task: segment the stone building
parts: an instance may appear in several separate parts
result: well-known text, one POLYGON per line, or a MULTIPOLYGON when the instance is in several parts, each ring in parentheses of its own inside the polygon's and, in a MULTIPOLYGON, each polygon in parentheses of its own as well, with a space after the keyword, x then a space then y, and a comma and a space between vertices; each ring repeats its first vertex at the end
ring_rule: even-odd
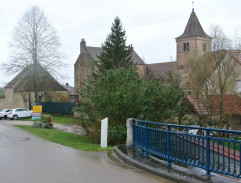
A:
MULTIPOLYGON (((97 72, 97 65, 95 64, 100 64, 100 61, 98 57, 101 53, 103 48, 99 47, 94 47, 86 46, 86 42, 83 38, 80 43, 80 54, 75 63, 74 68, 74 79, 75 89, 75 93, 77 96, 80 92, 81 88, 81 84, 82 84, 89 79, 88 78, 93 74, 91 73, 97 72)), ((132 49, 132 57, 133 63, 138 69, 140 76, 145 76, 146 74, 146 66, 144 62, 134 50, 132 46, 129 48, 132 49)))
MULTIPOLYGON (((25 68, 5 86, 5 98, 1 98, 0 101, 0 107, 1 109, 6 108, 31 108, 32 105, 35 105, 35 98, 33 84, 33 68, 31 64, 30 66, 25 68)), ((68 94, 68 90, 57 82, 41 65, 38 65, 38 69, 37 69, 39 73, 37 80, 38 81, 39 97, 40 101, 57 102, 66 102, 70 101, 69 95, 68 94)))
MULTIPOLYGON (((194 109, 194 113, 198 115, 199 117, 204 118, 208 115, 207 108, 205 110, 205 106, 197 106, 197 102, 192 94, 193 94, 193 89, 195 86, 193 79, 196 73, 192 68, 193 61, 197 58, 201 65, 204 65, 204 61, 209 64, 209 73, 202 73, 207 75, 207 79, 203 81, 203 85, 209 83, 206 81, 213 81, 212 86, 214 90, 218 91, 217 88, 219 87, 217 75, 218 75, 217 69, 224 71, 220 74, 224 75, 224 72, 228 70, 225 67, 225 63, 232 65, 234 69, 231 75, 230 80, 235 80, 232 84, 228 81, 228 85, 227 95, 224 96, 225 100, 224 111, 228 113, 230 125, 232 129, 241 129, 240 125, 241 123, 241 107, 240 103, 241 99, 239 95, 241 92, 241 50, 222 50, 213 52, 211 48, 212 38, 206 34, 201 25, 193 8, 192 11, 184 31, 180 36, 176 37, 176 61, 170 62, 159 63, 151 64, 147 64, 147 76, 150 77, 165 79, 169 73, 177 73, 180 77, 180 87, 185 89, 187 95, 185 99, 188 99, 189 103, 192 107, 194 109), (221 59, 220 65, 215 64, 214 57, 218 55, 221 59), (230 107, 235 107, 235 109, 231 115, 230 107), (239 101, 238 105, 234 105, 233 100, 239 101), (204 114, 200 113, 204 111, 204 114)), ((214 95, 218 96, 219 92, 214 95)), ((206 98, 204 96, 200 98, 206 98)))
POLYGON ((187 62, 195 55, 201 56, 203 54, 211 51, 211 44, 212 38, 205 33, 198 19, 196 14, 193 8, 187 24, 184 31, 182 35, 178 36, 176 39, 176 61, 151 64, 147 64, 147 75, 158 76, 163 76, 165 77, 169 72, 176 71, 180 74, 183 79, 188 73, 190 68, 187 67, 187 62))

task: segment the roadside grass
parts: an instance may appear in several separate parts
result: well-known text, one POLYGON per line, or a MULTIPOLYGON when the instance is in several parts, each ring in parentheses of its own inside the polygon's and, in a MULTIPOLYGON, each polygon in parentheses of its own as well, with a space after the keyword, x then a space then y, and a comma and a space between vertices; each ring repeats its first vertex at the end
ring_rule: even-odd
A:
POLYGON ((108 151, 113 150, 113 146, 108 146, 106 149, 102 149, 99 144, 93 144, 89 139, 87 136, 81 136, 74 134, 58 130, 54 129, 36 128, 35 128, 31 126, 19 125, 15 125, 15 126, 33 134, 47 140, 76 149, 86 151, 108 151))
MULTIPOLYGON (((76 124, 76 122, 77 120, 70 116, 63 116, 57 115, 59 116, 51 115, 52 117, 53 123, 68 124, 76 124)), ((31 118, 24 118, 20 120, 29 121, 36 121, 31 119, 31 118)), ((42 114, 42 116, 47 116, 47 114, 42 114)))

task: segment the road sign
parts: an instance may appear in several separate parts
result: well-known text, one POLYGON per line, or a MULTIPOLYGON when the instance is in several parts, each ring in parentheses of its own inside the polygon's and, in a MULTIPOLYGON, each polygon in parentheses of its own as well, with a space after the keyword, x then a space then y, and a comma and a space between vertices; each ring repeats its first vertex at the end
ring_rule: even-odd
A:
POLYGON ((33 112, 36 113, 41 113, 42 111, 42 106, 40 105, 35 105, 37 106, 33 106, 33 112))
POLYGON ((37 117, 41 116, 41 113, 32 113, 32 117, 37 117))
POLYGON ((37 117, 32 116, 32 119, 41 119, 41 117, 39 116, 35 116, 37 117))

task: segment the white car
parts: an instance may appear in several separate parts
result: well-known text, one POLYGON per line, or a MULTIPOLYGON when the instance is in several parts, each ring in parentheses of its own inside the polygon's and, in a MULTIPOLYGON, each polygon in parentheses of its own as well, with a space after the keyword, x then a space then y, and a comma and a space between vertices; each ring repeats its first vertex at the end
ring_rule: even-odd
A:
POLYGON ((16 120, 19 118, 24 118, 31 117, 33 112, 34 111, 29 110, 25 108, 18 108, 14 109, 11 109, 7 116, 8 118, 16 120))
MULTIPOLYGON (((205 137, 206 133, 206 130, 194 129, 190 128, 186 128, 185 127, 184 132, 192 135, 204 135, 205 137)), ((217 134, 217 132, 215 131, 210 131, 210 136, 216 136, 217 134)), ((191 126, 194 127, 199 127, 201 126, 195 125, 191 126)), ((213 126, 212 128, 214 128, 213 126)))
POLYGON ((7 119, 7 116, 10 111, 10 109, 2 109, 0 112, 0 119, 5 118, 3 119, 7 119))

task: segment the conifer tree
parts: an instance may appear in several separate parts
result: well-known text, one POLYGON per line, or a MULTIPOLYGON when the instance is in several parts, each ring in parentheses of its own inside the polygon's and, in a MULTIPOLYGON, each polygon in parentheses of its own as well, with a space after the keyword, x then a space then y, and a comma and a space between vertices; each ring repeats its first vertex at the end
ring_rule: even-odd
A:
POLYGON ((104 72, 104 71, 123 67, 128 68, 132 65, 132 60, 131 55, 132 49, 131 51, 130 47, 126 46, 126 41, 125 30, 123 30, 121 21, 120 21, 119 17, 116 17, 113 24, 112 25, 111 29, 111 33, 108 35, 106 40, 102 46, 103 51, 99 57, 101 64, 97 66, 99 66, 100 71, 104 72))

